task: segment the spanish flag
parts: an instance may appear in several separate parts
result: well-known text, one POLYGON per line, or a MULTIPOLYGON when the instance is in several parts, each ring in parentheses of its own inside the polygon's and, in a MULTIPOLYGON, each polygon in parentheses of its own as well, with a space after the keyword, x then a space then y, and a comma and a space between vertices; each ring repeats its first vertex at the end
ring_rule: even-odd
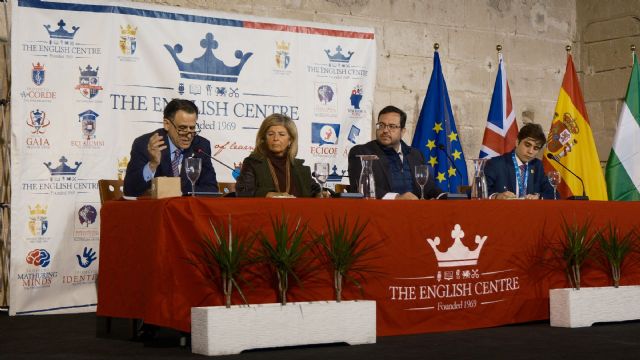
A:
POLYGON ((547 144, 543 160, 545 171, 557 170, 563 178, 558 189, 563 199, 573 195, 578 196, 585 194, 592 200, 607 200, 607 190, 585 105, 571 55, 568 54, 566 69, 561 89, 558 98, 553 119, 547 140, 547 144), (579 179, 549 157, 553 157, 584 180, 584 189, 579 179))

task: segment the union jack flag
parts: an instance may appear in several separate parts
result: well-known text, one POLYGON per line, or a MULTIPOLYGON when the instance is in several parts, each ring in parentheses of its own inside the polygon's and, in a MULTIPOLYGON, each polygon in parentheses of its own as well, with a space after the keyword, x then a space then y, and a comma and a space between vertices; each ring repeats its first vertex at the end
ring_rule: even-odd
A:
POLYGON ((515 146, 518 130, 515 113, 513 109, 511 97, 502 55, 503 54, 499 53, 499 66, 485 130, 479 158, 491 158, 511 151, 515 146))

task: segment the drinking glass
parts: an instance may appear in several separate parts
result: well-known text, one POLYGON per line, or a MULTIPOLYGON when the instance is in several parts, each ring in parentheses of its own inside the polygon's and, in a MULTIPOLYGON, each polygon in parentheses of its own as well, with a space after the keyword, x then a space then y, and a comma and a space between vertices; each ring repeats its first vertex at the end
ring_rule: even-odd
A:
POLYGON ((426 184, 428 180, 429 175, 428 166, 426 165, 416 165, 415 168, 415 177, 416 181, 420 187, 421 191, 421 195, 420 199, 423 200, 424 198, 424 187, 426 184))
POLYGON ((561 177, 558 171, 552 170, 547 173, 547 176, 550 184, 553 188, 554 190, 554 200, 558 199, 557 198, 557 188, 559 185, 561 181, 561 177))
POLYGON ((316 178, 321 187, 321 190, 320 197, 324 197, 324 192, 322 189, 324 189, 324 185, 326 182, 328 178, 329 174, 329 164, 327 163, 315 163, 314 167, 314 171, 315 175, 316 178))
POLYGON ((195 157, 190 157, 185 160, 186 161, 185 168, 186 174, 192 185, 192 190, 191 194, 195 197, 195 184, 200 175, 201 169, 202 159, 195 157))

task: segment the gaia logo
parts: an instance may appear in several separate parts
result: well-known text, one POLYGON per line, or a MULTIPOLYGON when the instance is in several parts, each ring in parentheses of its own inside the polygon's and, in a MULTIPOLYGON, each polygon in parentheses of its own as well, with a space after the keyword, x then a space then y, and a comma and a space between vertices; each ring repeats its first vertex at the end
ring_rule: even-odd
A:
POLYGON ((90 225, 95 223, 97 218, 97 212, 96 208, 91 205, 84 205, 79 209, 78 214, 78 219, 81 225, 88 227, 90 225))
POLYGON ((79 83, 75 88, 77 90, 86 98, 91 99, 95 97, 103 87, 99 85, 99 79, 98 75, 99 67, 94 70, 91 65, 87 65, 85 69, 79 68, 80 72, 79 83))
POLYGON ((290 62, 290 57, 289 53, 290 43, 283 41, 281 42, 276 42, 276 52, 275 59, 276 65, 279 69, 284 70, 289 66, 290 62))
POLYGON ((26 124, 34 130, 30 134, 44 134, 44 129, 50 125, 50 121, 46 117, 46 113, 37 109, 30 112, 29 119, 26 124))
POLYGON ((125 26, 127 27, 120 27, 121 31, 120 36, 119 45, 122 55, 132 55, 136 52, 137 44, 136 36, 138 28, 130 25, 125 26))
POLYGON ((244 53, 240 50, 236 50, 234 54, 235 58, 240 60, 238 64, 231 66, 227 65, 213 54, 213 50, 218 48, 218 41, 214 40, 213 33, 207 33, 204 39, 200 40, 200 46, 206 50, 203 55, 194 59, 189 63, 184 62, 178 58, 177 54, 181 53, 183 50, 181 43, 174 46, 164 45, 176 64, 179 70, 181 78, 211 81, 233 82, 237 82, 244 65, 253 54, 252 52, 244 53))
POLYGON ((44 64, 40 64, 39 62, 36 64, 32 64, 32 79, 33 83, 37 86, 39 86, 43 84, 45 80, 45 69, 44 64))
POLYGON ((33 265, 33 266, 45 268, 49 265, 51 260, 51 256, 47 250, 43 249, 34 249, 27 254, 26 259, 27 264, 33 265))
POLYGON ((48 228, 47 210, 47 206, 43 207, 39 204, 35 204, 37 205, 33 208, 29 205, 29 217, 28 226, 30 233, 34 236, 41 236, 45 234, 48 228))

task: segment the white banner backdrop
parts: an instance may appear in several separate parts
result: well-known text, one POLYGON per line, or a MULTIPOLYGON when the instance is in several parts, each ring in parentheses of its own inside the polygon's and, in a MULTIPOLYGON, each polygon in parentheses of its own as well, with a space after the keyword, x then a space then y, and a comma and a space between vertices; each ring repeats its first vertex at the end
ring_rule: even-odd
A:
MULTIPOLYGON (((12 196, 10 298, 10 314, 57 313, 95 311, 99 258, 99 198, 96 180, 122 178, 133 138, 162 126, 162 112, 166 103, 176 96, 193 100, 200 110, 199 120, 203 135, 212 142, 214 156, 237 171, 243 158, 253 149, 257 129, 265 116, 275 112, 287 114, 296 120, 300 137, 299 156, 308 163, 329 162, 333 172, 329 181, 339 182, 347 170, 347 154, 352 145, 369 140, 376 68, 376 49, 373 29, 347 27, 124 2, 76 2, 21 0, 12 3, 12 155, 11 168, 12 196)), ((234 172, 214 162, 219 182, 234 181, 234 172)))

